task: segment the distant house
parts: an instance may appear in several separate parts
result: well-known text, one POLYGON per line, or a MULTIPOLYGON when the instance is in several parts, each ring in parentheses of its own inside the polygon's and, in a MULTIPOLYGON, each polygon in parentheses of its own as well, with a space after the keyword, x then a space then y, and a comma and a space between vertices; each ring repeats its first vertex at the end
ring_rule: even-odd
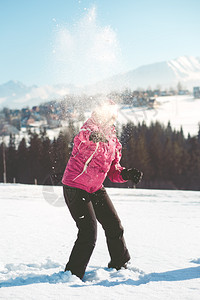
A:
POLYGON ((22 118, 21 122, 21 126, 23 127, 27 127, 31 125, 29 124, 32 124, 36 121, 34 119, 29 116, 27 117, 22 118))
POLYGON ((34 119, 31 115, 27 120, 26 125, 29 126, 31 126, 34 122, 35 124, 35 117, 34 119))
POLYGON ((39 106, 33 106, 32 108, 32 112, 39 112, 40 108, 39 110, 39 106))
POLYGON ((197 87, 193 87, 193 94, 194 98, 200 98, 200 88, 198 85, 197 87))
POLYGON ((155 98, 149 98, 148 105, 149 108, 155 108, 157 104, 157 102, 155 98))
POLYGON ((33 113, 28 116, 24 117, 21 121, 21 126, 24 127, 38 127, 46 124, 47 123, 45 118, 37 113, 33 113))
POLYGON ((156 97, 160 96, 160 90, 158 89, 156 90, 154 90, 154 97, 156 97))
POLYGON ((187 90, 179 90, 178 93, 178 95, 188 95, 189 93, 189 91, 187 90))
POLYGON ((58 115, 52 113, 50 114, 49 115, 47 119, 48 127, 48 128, 52 128, 51 129, 60 127, 61 125, 61 123, 58 115))
POLYGON ((12 117, 16 117, 20 116, 21 113, 19 109, 14 109, 16 110, 11 110, 10 113, 12 117))
POLYGON ((14 135, 18 135, 19 134, 19 130, 15 127, 9 124, 1 124, 0 127, 0 135, 3 136, 9 136, 10 134, 14 135))
POLYGON ((29 117, 31 113, 29 109, 28 108, 24 108, 21 110, 22 118, 29 117))
POLYGON ((165 91, 161 91, 160 96, 167 96, 167 92, 165 91))

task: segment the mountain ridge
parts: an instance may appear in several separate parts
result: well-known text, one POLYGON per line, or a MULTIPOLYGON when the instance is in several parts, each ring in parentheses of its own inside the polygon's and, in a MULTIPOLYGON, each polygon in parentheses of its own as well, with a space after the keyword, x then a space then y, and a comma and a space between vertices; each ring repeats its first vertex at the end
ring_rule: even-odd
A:
POLYGON ((0 107, 19 108, 36 105, 55 99, 59 99, 68 94, 80 94, 84 93, 88 94, 103 93, 108 93, 112 91, 120 91, 127 88, 134 90, 141 88, 145 89, 149 88, 154 89, 159 88, 163 89, 176 88, 177 84, 180 82, 183 88, 192 90, 193 86, 200 86, 200 57, 188 56, 181 56, 171 60, 144 65, 132 70, 118 74, 100 81, 94 84, 83 87, 84 88, 77 87, 71 84, 62 84, 38 86, 36 85, 26 86, 21 82, 16 80, 12 80, 0 85, 0 107))
POLYGON ((191 56, 180 56, 178 58, 166 61, 158 62, 141 66, 133 70, 123 73, 115 75, 105 80, 100 81, 91 87, 92 91, 96 89, 98 91, 102 89, 107 92, 110 90, 115 90, 117 86, 117 90, 121 90, 125 88, 131 88, 132 90, 140 88, 146 89, 149 88, 155 89, 159 86, 163 89, 168 89, 171 87, 176 87, 179 82, 187 89, 192 89, 196 85, 200 86, 200 58, 191 56))

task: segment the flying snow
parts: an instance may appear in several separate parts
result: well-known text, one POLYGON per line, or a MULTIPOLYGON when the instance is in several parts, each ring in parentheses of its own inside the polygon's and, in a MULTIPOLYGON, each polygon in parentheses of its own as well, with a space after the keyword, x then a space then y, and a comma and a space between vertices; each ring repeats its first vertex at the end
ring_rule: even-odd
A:
POLYGON ((94 5, 91 9, 85 10, 83 16, 72 26, 56 24, 52 53, 53 62, 55 75, 58 82, 72 83, 78 86, 90 84, 107 77, 113 75, 117 72, 121 71, 122 63, 122 58, 119 44, 116 33, 110 26, 103 26, 98 23, 96 7, 94 5))

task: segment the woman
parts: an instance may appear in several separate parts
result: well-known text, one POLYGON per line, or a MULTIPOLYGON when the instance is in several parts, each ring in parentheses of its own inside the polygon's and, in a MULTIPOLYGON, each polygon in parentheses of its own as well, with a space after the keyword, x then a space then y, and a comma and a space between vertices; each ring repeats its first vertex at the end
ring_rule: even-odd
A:
POLYGON ((91 117, 85 123, 78 134, 74 139, 74 145, 72 153, 65 170, 62 180, 65 200, 71 214, 78 228, 78 235, 73 248, 68 262, 64 271, 68 271, 82 279, 95 245, 97 234, 97 220, 100 222, 105 232, 108 249, 111 260, 107 267, 114 268, 118 270, 126 265, 130 258, 123 236, 123 228, 116 211, 103 185, 104 181, 107 175, 112 182, 125 182, 130 179, 136 184, 141 180, 142 173, 136 169, 126 169, 120 166, 119 162, 121 157, 121 145, 117 138, 114 125, 117 115, 117 107, 114 102, 110 102, 100 106, 93 112, 91 117))

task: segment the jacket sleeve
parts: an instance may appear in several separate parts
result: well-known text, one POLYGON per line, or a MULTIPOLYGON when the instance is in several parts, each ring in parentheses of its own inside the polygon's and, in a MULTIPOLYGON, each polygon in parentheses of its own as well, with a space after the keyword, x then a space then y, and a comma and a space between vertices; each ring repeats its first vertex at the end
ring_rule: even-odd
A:
POLYGON ((115 156, 114 160, 113 160, 109 171, 107 175, 108 175, 109 179, 113 182, 118 182, 120 183, 127 182, 127 180, 123 180, 123 179, 120 173, 125 168, 120 165, 121 153, 121 151, 122 147, 120 142, 117 139, 117 144, 115 152, 115 156))
POLYGON ((85 153, 87 155, 91 153, 95 150, 96 146, 96 144, 89 140, 90 134, 91 134, 91 130, 89 129, 82 129, 84 130, 80 130, 80 132, 75 136, 74 141, 74 145, 72 153, 73 156, 75 156, 78 154, 83 154, 85 153))

